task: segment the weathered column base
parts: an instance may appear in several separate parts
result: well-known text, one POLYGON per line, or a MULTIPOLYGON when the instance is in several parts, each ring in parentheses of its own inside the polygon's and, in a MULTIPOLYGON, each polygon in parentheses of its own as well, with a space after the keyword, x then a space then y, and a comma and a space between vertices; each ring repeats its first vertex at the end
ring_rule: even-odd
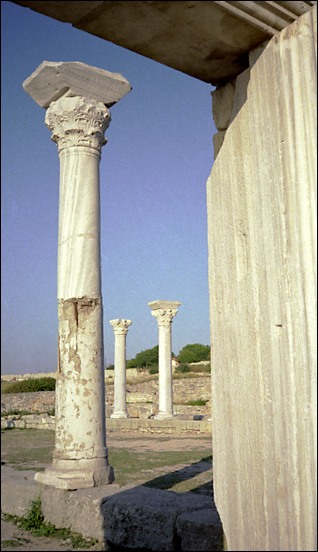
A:
POLYGON ((116 411, 118 412, 113 412, 110 417, 113 418, 119 419, 120 418, 127 418, 129 417, 127 412, 125 411, 116 411))
POLYGON ((43 472, 36 473, 34 479, 40 483, 65 490, 74 490, 84 488, 89 488, 111 484, 114 480, 114 469, 110 466, 106 466, 101 468, 97 468, 92 470, 86 469, 68 469, 60 470, 52 468, 48 468, 43 472))

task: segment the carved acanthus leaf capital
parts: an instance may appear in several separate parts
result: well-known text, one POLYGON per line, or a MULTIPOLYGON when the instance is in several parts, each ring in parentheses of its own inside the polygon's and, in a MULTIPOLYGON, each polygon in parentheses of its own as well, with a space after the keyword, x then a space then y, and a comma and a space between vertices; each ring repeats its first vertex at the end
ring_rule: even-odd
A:
POLYGON ((114 334, 117 335, 126 335, 128 331, 129 326, 132 324, 132 321, 127 319, 115 319, 109 321, 112 326, 113 326, 114 334))
POLYGON ((102 147, 107 141, 104 134, 110 122, 111 118, 110 112, 103 103, 80 96, 70 97, 65 96, 51 103, 46 112, 45 123, 52 132, 52 140, 57 143, 59 153, 64 148, 75 146, 84 146, 93 148, 100 152, 102 147))
POLYGON ((151 314, 156 318, 158 322, 158 326, 162 326, 167 327, 171 326, 172 322, 172 320, 176 315, 178 311, 178 309, 157 309, 151 311, 151 314))

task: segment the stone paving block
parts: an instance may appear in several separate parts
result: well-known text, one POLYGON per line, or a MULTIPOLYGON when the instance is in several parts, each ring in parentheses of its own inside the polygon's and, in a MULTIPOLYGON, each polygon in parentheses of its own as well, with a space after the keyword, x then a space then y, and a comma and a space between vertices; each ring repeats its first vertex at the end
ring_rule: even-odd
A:
MULTIPOLYGON (((18 471, 4 465, 2 469, 2 481, 1 508, 3 512, 19 516, 25 516, 35 498, 40 496, 45 521, 49 521, 59 528, 68 528, 87 537, 96 538, 101 541, 105 539, 116 546, 163 551, 175 550, 176 542, 182 538, 185 544, 194 542, 189 534, 196 531, 196 520, 200 520, 200 542, 204 542, 204 533, 209 534, 208 522, 203 521, 209 516, 204 512, 211 509, 211 497, 188 493, 178 493, 145 487, 129 485, 121 487, 115 483, 101 487, 68 491, 41 484, 34 480, 35 471, 18 471), (194 518, 189 515, 198 510, 204 514, 194 518), (176 528, 177 519, 178 523, 178 535, 176 528), (181 517, 188 513, 189 517, 181 517)), ((191 548, 181 548, 187 551, 191 548)))
POLYGON ((42 511, 46 520, 52 523, 58 528, 68 528, 88 538, 95 538, 103 542, 105 534, 105 524, 104 515, 102 511, 102 504, 106 497, 120 492, 120 485, 113 484, 101 487, 97 487, 89 489, 80 489, 76 491, 67 491, 46 486, 43 488, 42 497, 42 511))
POLYGON ((199 421, 189 420, 187 422, 187 429, 194 430, 198 430, 200 427, 200 423, 203 423, 199 421))
POLYGON ((35 471, 30 470, 26 471, 18 471, 6 466, 1 466, 1 511, 11 515, 22 517, 26 515, 30 507, 32 501, 37 497, 41 495, 41 488, 34 480, 35 471))

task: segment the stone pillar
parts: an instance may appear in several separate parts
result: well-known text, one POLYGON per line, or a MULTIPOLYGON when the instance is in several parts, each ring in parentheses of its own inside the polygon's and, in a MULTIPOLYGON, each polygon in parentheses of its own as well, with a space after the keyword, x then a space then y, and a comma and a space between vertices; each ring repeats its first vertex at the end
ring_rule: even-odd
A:
POLYGON ((214 497, 226 537, 227 550, 258 551, 302 551, 317 550, 317 281, 317 221, 314 207, 317 203, 317 48, 316 33, 316 6, 248 55, 251 67, 236 77, 232 113, 228 93, 221 93, 216 107, 229 125, 207 184, 211 350, 213 462, 214 497))
POLYGON ((106 443, 103 332, 103 312, 101 290, 99 168, 102 147, 106 142, 104 133, 110 122, 110 113, 106 105, 112 105, 130 90, 130 85, 123 77, 80 63, 61 63, 43 62, 22 86, 38 104, 47 109, 45 123, 52 132, 52 140, 57 143, 60 161, 60 188, 58 254, 58 370, 56 386, 56 434, 52 465, 42 473, 37 473, 34 478, 41 483, 69 490, 108 484, 114 480, 113 470, 108 463, 108 453, 106 443))
POLYGON ((126 337, 129 326, 133 323, 129 320, 125 319, 114 319, 109 321, 113 327, 115 338, 114 374, 114 407, 112 415, 111 413, 111 418, 128 418, 126 402, 126 337))
POLYGON ((152 309, 151 314, 158 320, 159 338, 159 411, 156 417, 158 419, 173 417, 173 396, 172 373, 172 346, 171 331, 172 319, 177 313, 177 309, 181 304, 180 302, 164 301, 154 301, 147 304, 152 309))

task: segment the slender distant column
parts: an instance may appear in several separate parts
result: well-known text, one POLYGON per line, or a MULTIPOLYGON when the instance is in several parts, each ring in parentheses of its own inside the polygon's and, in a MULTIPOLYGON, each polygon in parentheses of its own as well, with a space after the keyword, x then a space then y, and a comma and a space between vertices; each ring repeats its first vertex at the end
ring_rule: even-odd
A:
POLYGON ((125 319, 115 319, 110 321, 110 323, 113 327, 115 338, 114 372, 114 409, 111 418, 128 418, 126 402, 126 337, 129 326, 133 323, 129 320, 125 319))
POLYGON ((182 304, 180 302, 162 301, 149 302, 148 305, 151 309, 151 314, 156 318, 158 323, 159 343, 159 411, 156 417, 158 419, 173 417, 173 395, 172 372, 172 338, 171 333, 172 319, 176 316, 178 309, 176 308, 182 304))
POLYGON ((103 311, 101 289, 99 167, 102 146, 107 142, 104 135, 110 121, 110 112, 105 104, 112 105, 130 90, 130 85, 124 78, 78 62, 70 63, 43 62, 38 68, 24 83, 24 88, 38 104, 47 109, 45 121, 52 133, 52 140, 57 144, 60 161, 60 189, 58 247, 58 369, 56 387, 56 431, 52 466, 34 476, 37 481, 67 490, 108 484, 114 480, 113 469, 109 466, 106 442, 103 334, 103 311))

